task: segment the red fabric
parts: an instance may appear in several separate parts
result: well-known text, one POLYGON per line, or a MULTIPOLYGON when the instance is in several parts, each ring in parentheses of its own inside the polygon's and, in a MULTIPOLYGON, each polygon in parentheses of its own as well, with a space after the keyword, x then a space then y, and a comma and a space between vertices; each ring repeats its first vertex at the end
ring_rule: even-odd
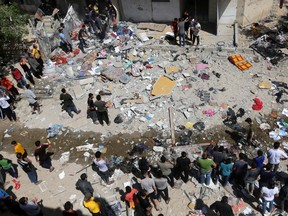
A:
POLYGON ((18 81, 23 77, 23 76, 20 71, 16 68, 12 70, 12 74, 15 80, 18 81))
POLYGON ((177 32, 178 30, 178 22, 177 21, 173 21, 171 24, 172 30, 173 32, 177 32))
POLYGON ((13 84, 7 77, 4 77, 1 81, 1 85, 7 89, 8 89, 8 90, 12 88, 13 84))
POLYGON ((80 49, 76 49, 73 51, 74 55, 76 55, 80 53, 80 49))
POLYGON ((253 101, 254 99, 254 104, 252 105, 252 109, 255 110, 261 110, 263 107, 263 102, 258 98, 254 98, 253 101))

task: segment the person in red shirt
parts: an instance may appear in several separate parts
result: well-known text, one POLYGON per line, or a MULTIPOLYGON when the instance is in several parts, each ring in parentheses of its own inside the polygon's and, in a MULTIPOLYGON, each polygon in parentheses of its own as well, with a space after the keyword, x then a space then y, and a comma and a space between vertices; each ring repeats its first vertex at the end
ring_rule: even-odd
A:
POLYGON ((130 189, 132 188, 130 186, 126 186, 125 190, 126 188, 126 192, 125 199, 129 204, 129 207, 133 209, 135 209, 135 205, 137 202, 138 201, 137 198, 136 194, 138 193, 138 190, 134 188, 130 189))
POLYGON ((16 68, 13 66, 10 67, 12 74, 13 78, 16 80, 17 84, 18 87, 24 89, 27 83, 24 77, 20 71, 16 68))
POLYGON ((171 28, 174 34, 174 40, 175 44, 177 44, 177 40, 178 30, 178 19, 176 18, 174 18, 174 20, 171 24, 171 28))
POLYGON ((77 211, 73 210, 73 204, 69 201, 67 201, 64 205, 64 209, 66 209, 62 212, 63 216, 78 216, 78 215, 77 211))
POLYGON ((18 97, 16 96, 20 94, 19 93, 17 89, 13 84, 6 76, 2 75, 1 77, 1 81, 0 81, 2 86, 6 88, 13 96, 14 98, 18 97))

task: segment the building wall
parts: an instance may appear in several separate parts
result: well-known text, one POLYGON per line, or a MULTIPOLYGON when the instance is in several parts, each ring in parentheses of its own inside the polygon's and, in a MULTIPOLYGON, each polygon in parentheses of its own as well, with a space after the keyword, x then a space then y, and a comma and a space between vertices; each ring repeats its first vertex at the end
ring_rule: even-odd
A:
POLYGON ((130 20, 135 22, 148 21, 163 22, 172 20, 176 17, 180 17, 180 2, 182 1, 176 0, 171 0, 168 2, 152 2, 152 0, 121 0, 121 7, 123 10, 121 14, 122 14, 123 21, 124 20, 130 20))
MULTIPOLYGON (((237 8, 237 4, 238 0, 218 0, 217 13, 218 20, 217 25, 217 35, 224 35, 222 36, 230 35, 232 34, 231 27, 235 21, 236 19, 237 8)), ((241 1, 243 0, 239 0, 241 1)))
POLYGON ((209 15, 209 22, 214 23, 216 24, 217 22, 217 1, 213 0, 209 0, 209 10, 208 15, 209 13, 208 17, 209 15))
POLYGON ((239 0, 241 3, 241 7, 240 4, 238 8, 239 12, 239 15, 237 20, 240 25, 247 25, 262 19, 266 17, 270 14, 273 4, 273 0, 239 0))

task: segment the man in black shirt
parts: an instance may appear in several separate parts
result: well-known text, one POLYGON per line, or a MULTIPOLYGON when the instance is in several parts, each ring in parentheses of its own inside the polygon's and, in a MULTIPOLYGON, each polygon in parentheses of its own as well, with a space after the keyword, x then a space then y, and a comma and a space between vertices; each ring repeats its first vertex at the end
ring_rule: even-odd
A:
POLYGON ((228 198, 227 196, 223 196, 221 200, 222 201, 217 201, 213 203, 213 204, 209 207, 221 216, 234 216, 234 214, 232 208, 228 203, 228 198))
POLYGON ((93 195, 94 190, 90 182, 88 181, 87 180, 87 175, 88 174, 84 173, 82 174, 81 174, 80 178, 76 183, 76 189, 81 191, 83 194, 84 196, 87 193, 91 193, 93 195))
POLYGON ((50 156, 53 154, 51 153, 46 152, 46 149, 50 147, 50 144, 43 144, 41 145, 40 141, 36 141, 35 144, 36 148, 34 152, 34 155, 37 162, 39 162, 40 166, 42 166, 44 168, 49 169, 50 173, 51 172, 54 170, 54 166, 53 168, 50 156))
POLYGON ((94 99, 94 95, 91 93, 89 93, 87 103, 88 107, 87 112, 87 118, 91 118, 94 124, 97 124, 97 113, 96 108, 94 104, 93 97, 94 99))
POLYGON ((62 109, 63 110, 64 110, 68 113, 71 118, 73 118, 73 116, 72 111, 77 114, 78 114, 82 111, 81 110, 77 110, 77 109, 73 101, 73 99, 71 95, 66 92, 66 89, 63 88, 61 91, 62 93, 60 95, 60 99, 62 102, 61 101, 62 109))
POLYGON ((176 163, 175 169, 176 173, 175 178, 178 180, 181 176, 181 178, 185 184, 188 180, 189 175, 189 171, 191 167, 191 163, 190 159, 185 156, 187 156, 186 152, 182 152, 180 157, 177 158, 176 163))
POLYGON ((84 53, 86 53, 84 50, 84 46, 88 46, 87 45, 85 41, 84 37, 87 37, 87 33, 85 28, 87 27, 84 25, 83 24, 80 30, 79 29, 78 37, 79 43, 80 41, 79 46, 80 50, 84 53))
POLYGON ((97 95, 96 97, 97 101, 94 104, 96 108, 97 106, 97 111, 99 123, 103 126, 104 124, 104 120, 109 127, 110 123, 108 115, 107 107, 107 103, 103 101, 102 100, 100 95, 97 95))

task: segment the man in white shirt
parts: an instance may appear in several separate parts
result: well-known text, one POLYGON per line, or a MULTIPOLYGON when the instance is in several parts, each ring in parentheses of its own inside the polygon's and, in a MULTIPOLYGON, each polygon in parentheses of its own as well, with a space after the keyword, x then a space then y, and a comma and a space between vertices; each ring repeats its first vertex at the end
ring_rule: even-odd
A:
POLYGON ((106 161, 102 159, 101 154, 103 154, 99 151, 98 150, 95 154, 95 159, 94 157, 93 162, 98 168, 98 175, 100 175, 101 179, 107 184, 109 185, 113 183, 113 181, 109 181, 109 176, 110 178, 109 171, 109 170, 106 164, 106 161))
POLYGON ((32 90, 31 86, 29 85, 31 84, 27 84, 26 86, 26 90, 24 91, 24 95, 26 98, 29 104, 32 108, 32 114, 35 114, 37 110, 38 114, 40 114, 41 113, 40 108, 40 106, 37 101, 37 97, 36 96, 32 90))
POLYGON ((1 90, 0 95, 0 106, 3 113, 7 116, 10 121, 16 121, 16 115, 14 111, 12 110, 11 106, 8 101, 9 100, 10 100, 9 96, 8 96, 3 92, 1 90))
POLYGON ((273 165, 274 167, 274 171, 276 172, 278 170, 279 166, 281 160, 286 160, 288 158, 287 154, 283 151, 279 149, 280 145, 280 142, 275 142, 274 144, 274 148, 269 150, 267 153, 268 163, 273 165))
POLYGON ((192 29, 191 29, 193 32, 193 37, 192 44, 193 46, 195 42, 197 39, 197 43, 196 46, 198 46, 200 42, 200 33, 201 27, 200 23, 196 20, 194 20, 194 23, 192 25, 192 29))

